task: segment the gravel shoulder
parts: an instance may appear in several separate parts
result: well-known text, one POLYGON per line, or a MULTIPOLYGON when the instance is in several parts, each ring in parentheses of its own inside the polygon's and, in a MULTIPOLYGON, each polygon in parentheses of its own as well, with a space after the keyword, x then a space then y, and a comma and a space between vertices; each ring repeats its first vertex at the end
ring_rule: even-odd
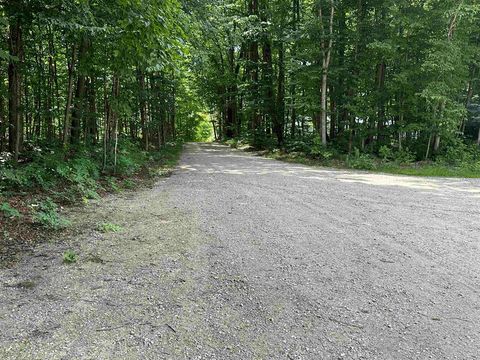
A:
POLYGON ((161 180, 154 188, 109 197, 70 214, 78 234, 62 241, 40 245, 13 268, 0 271, 0 359, 396 359, 478 359, 480 344, 480 180, 429 179, 314 168, 274 161, 213 144, 188 144, 179 166, 171 178, 161 180), (96 225, 107 222, 121 225, 122 231, 104 234, 95 230, 96 225), (69 248, 79 253, 79 262, 71 265, 62 264, 62 255, 69 248))

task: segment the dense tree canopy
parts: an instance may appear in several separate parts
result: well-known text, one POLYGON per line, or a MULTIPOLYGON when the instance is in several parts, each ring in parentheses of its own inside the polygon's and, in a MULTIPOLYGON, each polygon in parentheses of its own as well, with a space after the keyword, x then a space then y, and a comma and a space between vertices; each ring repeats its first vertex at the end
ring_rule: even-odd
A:
POLYGON ((409 148, 418 159, 436 154, 443 145, 457 144, 460 139, 478 139, 478 126, 474 125, 474 104, 478 104, 479 86, 478 82, 480 25, 479 5, 475 0, 463 1, 428 0, 422 1, 334 0, 252 0, 246 1, 224 0, 210 0, 197 7, 195 13, 199 31, 194 61, 198 84, 210 109, 217 114, 217 124, 221 137, 243 136, 260 145, 267 143, 274 137, 280 145, 292 139, 306 139, 332 145, 341 151, 350 152, 354 148, 377 153, 382 146, 400 150, 409 148))
POLYGON ((141 144, 147 150, 175 139, 195 140, 208 137, 211 118, 217 139, 243 138, 260 147, 276 143, 282 147, 308 146, 330 146, 345 154, 357 150, 377 153, 382 150, 407 151, 417 159, 430 158, 452 146, 479 141, 480 6, 476 0, 412 0, 399 2, 391 0, 143 0, 74 0, 4 0, 2 6, 0 28, 4 38, 0 50, 0 150, 9 152, 15 160, 34 147, 59 145, 67 148, 82 145, 103 148, 104 163, 115 166, 118 148, 126 139, 141 144))
POLYGON ((180 2, 175 0, 118 1, 88 0, 67 1, 61 0, 9 0, 2 3, 2 31, 5 39, 0 54, 3 68, 0 95, 0 150, 10 152, 15 158, 37 146, 70 146, 103 144, 105 164, 115 162, 119 143, 128 138, 134 141, 140 138, 145 149, 188 135, 194 139, 191 129, 197 126, 196 114, 183 110, 182 119, 175 118, 180 96, 183 106, 197 106, 184 73, 188 52, 185 30, 188 20, 180 2))

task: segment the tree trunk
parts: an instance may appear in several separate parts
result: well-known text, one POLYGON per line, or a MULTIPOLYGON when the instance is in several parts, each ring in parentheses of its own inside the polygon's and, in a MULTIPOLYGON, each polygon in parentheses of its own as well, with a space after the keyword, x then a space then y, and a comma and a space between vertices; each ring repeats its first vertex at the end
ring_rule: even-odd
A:
POLYGON ((440 135, 436 135, 434 139, 434 145, 433 149, 434 153, 438 152, 438 151, 440 147, 441 137, 440 135))
POLYGON ((176 93, 175 88, 173 88, 172 95, 171 121, 172 137, 173 141, 176 141, 177 139, 176 124, 176 93))
POLYGON ((319 129, 321 133, 321 140, 323 145, 327 145, 327 99, 328 77, 328 72, 329 70, 333 45, 333 29, 335 9, 333 0, 330 0, 330 14, 328 24, 328 33, 326 33, 323 18, 322 4, 318 4, 318 13, 320 21, 322 35, 321 44, 321 49, 323 58, 322 61, 321 100, 320 119, 319 129), (325 40, 328 36, 328 41, 325 40))
POLYGON ((3 94, 0 94, 0 152, 4 151, 6 147, 6 142, 7 138, 6 135, 6 131, 8 126, 5 114, 4 107, 4 99, 5 101, 3 94))
POLYGON ((277 90, 276 109, 277 113, 276 118, 277 122, 275 126, 275 130, 277 137, 278 144, 283 147, 284 141, 284 134, 285 112, 285 51, 284 47, 283 40, 280 40, 279 48, 278 71, 278 85, 277 90))
MULTIPOLYGON (((258 82, 259 78, 258 63, 259 62, 258 43, 256 40, 251 40, 249 50, 249 58, 250 62, 249 67, 250 78, 252 83, 252 89, 251 94, 253 101, 253 108, 251 113, 251 117, 250 126, 254 133, 255 137, 259 129, 260 123, 260 115, 258 110, 259 90, 258 82)), ((259 5, 258 0, 249 0, 249 16, 258 16, 259 12, 259 5)))
POLYGON ((381 146, 384 141, 385 114, 385 97, 384 93, 385 89, 385 80, 386 66, 385 62, 381 62, 381 63, 377 65, 377 75, 378 97, 378 112, 377 135, 378 142, 381 146))
MULTIPOLYGON (((336 119, 336 104, 332 96, 331 95, 330 102, 330 111, 331 115, 330 120, 330 127, 329 136, 331 142, 335 137, 336 135, 337 122, 336 119)), ((330 90, 330 94, 333 94, 333 91, 331 87, 330 90)))
POLYGON ((80 138, 82 123, 82 121, 84 118, 86 104, 86 81, 87 79, 83 69, 82 68, 85 62, 89 46, 89 41, 87 37, 83 34, 81 41, 78 60, 79 62, 79 73, 77 79, 75 94, 75 103, 71 119, 71 144, 77 144, 80 142, 80 138))
MULTIPOLYGON (((291 108, 291 138, 295 138, 296 132, 297 115, 296 102, 296 74, 295 70, 291 72, 290 86, 291 108)), ((292 16, 292 28, 295 33, 298 28, 298 24, 300 21, 300 0, 293 0, 292 7, 293 7, 292 16)), ((292 46, 291 55, 292 59, 296 59, 297 49, 296 41, 292 46)))
POLYGON ((63 136, 63 141, 64 145, 68 144, 69 140, 70 128, 71 109, 73 97, 73 80, 74 70, 76 59, 76 45, 73 45, 72 50, 71 60, 68 64, 68 76, 67 95, 67 99, 65 108, 63 136))
POLYGON ((235 49, 232 45, 229 49, 228 54, 229 69, 231 77, 234 79, 232 84, 228 85, 226 88, 226 117, 225 136, 228 140, 234 137, 236 132, 236 119, 237 113, 236 95, 237 91, 236 87, 235 56, 235 49))
POLYGON ((14 23, 10 25, 9 38, 9 49, 11 58, 9 64, 8 70, 9 94, 9 149, 13 156, 15 161, 18 161, 19 154, 22 150, 23 140, 23 119, 21 111, 22 101, 22 93, 21 89, 22 79, 20 68, 23 62, 24 53, 23 51, 22 30, 19 18, 14 23))
POLYGON ((148 151, 149 141, 149 137, 147 123, 146 95, 145 80, 145 76, 144 72, 139 69, 137 71, 137 76, 139 88, 139 98, 140 116, 140 120, 142 131, 142 141, 144 149, 148 151))
MULTIPOLYGON (((119 125, 119 120, 118 111, 114 106, 112 109, 111 114, 113 125, 114 135, 113 133, 114 139, 114 174, 116 174, 117 167, 118 147, 119 125)), ((113 77, 112 92, 112 96, 113 102, 115 106, 120 95, 120 81, 118 76, 114 75, 113 77)))
POLYGON ((87 143, 96 144, 98 137, 97 114, 95 79, 92 76, 88 82, 87 90, 87 94, 89 106, 88 114, 87 119, 86 134, 87 143))
POLYGON ((321 92, 321 111, 320 115, 319 128, 321 135, 321 140, 323 145, 327 145, 327 88, 328 76, 325 69, 322 75, 321 92))
POLYGON ((430 156, 430 151, 433 135, 433 133, 430 133, 428 140, 427 149, 425 157, 425 160, 428 160, 430 156))

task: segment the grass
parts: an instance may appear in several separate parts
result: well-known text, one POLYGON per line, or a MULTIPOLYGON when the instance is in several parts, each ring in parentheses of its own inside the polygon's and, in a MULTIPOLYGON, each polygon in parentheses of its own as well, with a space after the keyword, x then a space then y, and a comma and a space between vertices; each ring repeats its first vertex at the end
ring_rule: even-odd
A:
POLYGON ((380 166, 376 171, 392 174, 425 177, 440 177, 463 178, 480 178, 480 172, 467 167, 451 167, 438 164, 432 165, 430 164, 426 165, 411 165, 407 166, 389 165, 380 166))
MULTIPOLYGON (((427 177, 440 177, 463 178, 480 178, 480 171, 468 166, 448 166, 443 164, 429 163, 424 163, 400 164, 392 162, 383 162, 377 158, 373 167, 365 168, 359 167, 355 169, 365 170, 373 172, 412 176, 427 177)), ((328 167, 340 169, 354 169, 345 160, 333 159, 326 161, 313 159, 309 158, 302 154, 283 153, 278 151, 269 151, 260 153, 266 157, 277 160, 291 163, 295 163, 317 167, 328 167)))

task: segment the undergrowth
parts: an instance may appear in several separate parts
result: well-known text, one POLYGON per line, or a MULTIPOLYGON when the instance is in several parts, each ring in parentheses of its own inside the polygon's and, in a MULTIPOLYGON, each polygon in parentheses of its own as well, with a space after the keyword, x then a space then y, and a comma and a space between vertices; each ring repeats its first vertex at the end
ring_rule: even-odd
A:
POLYGON ((68 227, 69 223, 62 215, 63 206, 82 205, 107 193, 117 192, 127 189, 135 189, 142 184, 147 184, 160 175, 168 175, 178 160, 182 147, 181 143, 171 143, 166 145, 159 151, 146 152, 136 143, 123 139, 119 145, 117 164, 103 162, 103 153, 100 146, 63 148, 46 146, 25 154, 18 166, 8 162, 0 164, 0 228, 5 229, 0 236, 0 241, 7 236, 11 239, 18 234, 17 238, 36 237, 27 233, 15 234, 19 229, 23 231, 31 225, 30 233, 39 232, 34 228, 55 231, 68 227))
MULTIPOLYGON (((263 147, 253 147, 257 150, 261 150, 261 154, 268 157, 284 161, 309 165, 375 171, 396 174, 437 177, 480 178, 480 149, 477 144, 468 145, 461 141, 456 141, 448 144, 429 161, 422 161, 421 152, 413 151, 406 147, 399 149, 392 146, 383 145, 375 151, 362 150, 355 148, 348 154, 341 152, 335 145, 323 146, 317 137, 305 138, 307 139, 287 140, 282 149, 278 149, 274 143, 264 142, 263 147)), ((234 148, 249 148, 251 139, 233 139, 226 141, 226 144, 234 148)))

